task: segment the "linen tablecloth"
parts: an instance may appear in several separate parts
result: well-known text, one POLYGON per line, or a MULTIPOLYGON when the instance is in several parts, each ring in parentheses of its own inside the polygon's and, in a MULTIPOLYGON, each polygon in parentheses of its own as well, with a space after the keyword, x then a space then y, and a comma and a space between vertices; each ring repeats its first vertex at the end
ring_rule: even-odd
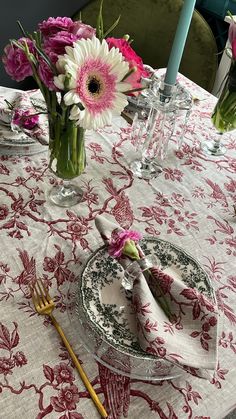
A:
MULTIPOLYGON (((234 207, 236 199, 236 133, 226 134, 227 155, 217 158, 204 155, 198 144, 209 139, 212 131, 210 116, 216 99, 185 78, 179 77, 196 98, 181 149, 176 148, 177 128, 164 162, 163 175, 149 182, 133 177, 128 164, 135 156, 135 145, 130 142, 130 128, 123 119, 115 118, 112 125, 96 132, 86 132, 87 165, 85 173, 76 180, 84 189, 84 199, 82 203, 69 209, 53 206, 47 198, 47 191, 56 181, 47 169, 47 153, 18 157, 0 156, 0 345, 0 417, 10 419, 16 418, 85 419, 98 418, 99 416, 54 329, 46 318, 35 313, 27 285, 36 275, 45 280, 56 303, 55 314, 72 344, 98 394, 110 412, 110 419, 116 419, 120 417, 136 418, 221 419, 236 408, 236 244, 234 207), (219 361, 214 376, 210 381, 197 378, 185 373, 177 379, 157 382, 145 382, 118 375, 96 362, 84 348, 76 333, 72 328, 66 305, 70 284, 77 280, 79 267, 100 241, 94 223, 97 214, 109 214, 124 228, 136 229, 147 235, 156 236, 181 246, 196 258, 209 274, 223 315, 223 323, 219 333, 219 361)), ((3 93, 8 98, 8 88, 3 93)))

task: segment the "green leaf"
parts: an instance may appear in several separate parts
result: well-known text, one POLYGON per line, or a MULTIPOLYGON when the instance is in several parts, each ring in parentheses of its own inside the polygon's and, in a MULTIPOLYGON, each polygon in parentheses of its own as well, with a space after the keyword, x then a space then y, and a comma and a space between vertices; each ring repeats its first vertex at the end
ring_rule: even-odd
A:
POLYGON ((28 35, 26 31, 24 29, 20 21, 17 21, 18 27, 19 25, 20 30, 22 33, 24 37, 28 37, 28 35))
POLYGON ((100 5, 99 12, 97 20, 96 29, 97 35, 100 41, 102 41, 104 39, 104 35, 103 30, 104 32, 103 25, 102 9, 103 7, 103 0, 101 0, 100 5))
POLYGON ((116 20, 106 32, 105 31, 104 38, 105 38, 113 31, 118 24, 120 20, 121 15, 119 15, 119 16, 116 20))

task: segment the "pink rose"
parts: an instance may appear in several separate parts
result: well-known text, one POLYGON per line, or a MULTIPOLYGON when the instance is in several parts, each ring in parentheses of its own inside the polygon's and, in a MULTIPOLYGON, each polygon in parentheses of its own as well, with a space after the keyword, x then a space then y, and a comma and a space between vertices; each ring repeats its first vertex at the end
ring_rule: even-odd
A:
POLYGON ((74 25, 72 29, 72 33, 78 38, 76 39, 90 39, 94 36, 96 35, 96 30, 92 27, 89 25, 85 24, 80 21, 76 21, 75 23, 74 21, 74 25))
MULTIPOLYGON (((2 59, 6 71, 10 76, 13 79, 17 81, 22 81, 27 77, 32 75, 32 69, 29 61, 28 60, 24 51, 16 46, 8 44, 4 50, 4 55, 2 59)), ((30 39, 26 38, 21 38, 17 41, 22 44, 26 42, 28 46, 30 52, 34 53, 34 44, 30 39)))
POLYGON ((39 23, 38 27, 44 37, 50 37, 61 31, 68 31, 70 32, 74 26, 74 23, 71 18, 65 17, 59 17, 53 18, 55 17, 49 17, 48 20, 44 20, 43 22, 39 23))
POLYGON ((129 63, 129 68, 136 67, 136 71, 129 76, 125 81, 128 83, 130 83, 133 89, 143 87, 140 83, 141 79, 141 77, 148 77, 149 73, 144 69, 143 61, 142 61, 141 57, 139 57, 126 40, 122 38, 121 39, 113 38, 107 38, 106 40, 110 49, 113 47, 118 48, 127 62, 129 63))

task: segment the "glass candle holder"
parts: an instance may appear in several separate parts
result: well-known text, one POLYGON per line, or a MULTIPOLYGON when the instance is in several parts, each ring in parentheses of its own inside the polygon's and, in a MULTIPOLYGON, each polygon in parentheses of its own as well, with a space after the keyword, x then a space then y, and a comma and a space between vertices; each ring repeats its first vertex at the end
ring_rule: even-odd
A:
POLYGON ((175 124, 175 116, 177 108, 175 104, 176 86, 167 84, 161 81, 157 95, 153 94, 151 100, 151 107, 145 127, 146 131, 146 138, 141 151, 141 158, 132 162, 130 166, 131 170, 138 178, 149 179, 159 176, 162 172, 162 168, 159 162, 164 160, 167 150, 169 141, 173 133, 175 124))

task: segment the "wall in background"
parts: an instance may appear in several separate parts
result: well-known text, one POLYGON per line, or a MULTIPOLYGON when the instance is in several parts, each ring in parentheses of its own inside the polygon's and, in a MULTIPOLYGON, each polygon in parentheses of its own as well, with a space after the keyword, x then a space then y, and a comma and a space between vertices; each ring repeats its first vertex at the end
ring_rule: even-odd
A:
MULTIPOLYGON (((71 16, 84 5, 88 3, 88 0, 66 0, 62 1, 54 0, 42 0, 38 1, 26 0, 8 0, 4 2, 4 7, 1 8, 0 42, 0 55, 2 58, 3 50, 4 48, 10 38, 19 38, 21 35, 17 24, 17 20, 20 20, 25 30, 31 32, 37 28, 37 24, 41 21, 48 18, 50 16, 54 17, 59 16, 71 16)), ((18 83, 12 80, 6 73, 1 61, 0 63, 0 85, 10 87, 24 89, 33 87, 29 81, 18 83)))

